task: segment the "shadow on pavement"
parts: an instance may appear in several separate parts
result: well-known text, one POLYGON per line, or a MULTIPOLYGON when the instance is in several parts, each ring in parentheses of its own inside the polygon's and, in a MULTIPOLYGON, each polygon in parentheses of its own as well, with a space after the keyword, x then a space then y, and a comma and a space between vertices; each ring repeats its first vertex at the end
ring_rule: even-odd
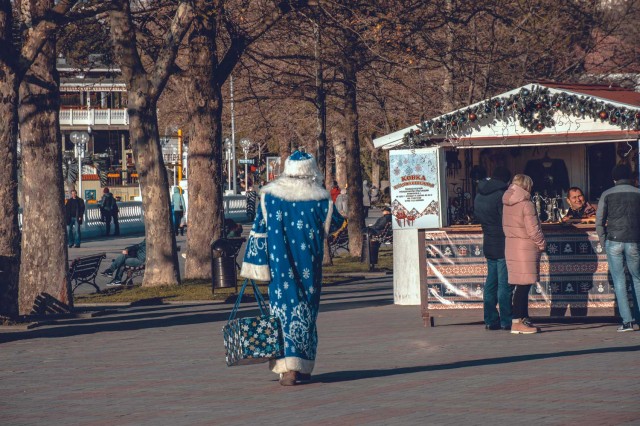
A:
MULTIPOLYGON (((227 320, 232 308, 231 304, 195 305, 159 305, 154 307, 134 308, 124 308, 119 313, 91 318, 82 318, 59 321, 53 324, 25 331, 9 331, 3 332, 0 328, 0 343, 26 339, 67 337, 106 332, 125 331, 155 328, 162 328, 195 324, 222 322, 227 320), (199 313, 183 309, 188 308, 202 309, 199 313)), ((388 294, 375 294, 370 296, 368 300, 354 300, 335 302, 328 300, 321 303, 320 311, 325 312, 382 306, 393 304, 393 297, 388 294)), ((259 311, 255 305, 247 305, 247 308, 241 309, 239 316, 259 316, 259 311)), ((370 289, 376 292, 380 289, 370 289)), ((356 297, 365 297, 361 295, 356 297)))
POLYGON ((445 364, 429 365, 410 367, 405 367, 392 369, 340 371, 316 375, 312 377, 312 382, 329 383, 333 383, 391 376, 424 372, 439 371, 464 368, 514 363, 554 358, 558 358, 598 354, 628 352, 634 352, 640 350, 640 345, 625 347, 611 347, 549 353, 501 357, 465 361, 461 361, 445 364))

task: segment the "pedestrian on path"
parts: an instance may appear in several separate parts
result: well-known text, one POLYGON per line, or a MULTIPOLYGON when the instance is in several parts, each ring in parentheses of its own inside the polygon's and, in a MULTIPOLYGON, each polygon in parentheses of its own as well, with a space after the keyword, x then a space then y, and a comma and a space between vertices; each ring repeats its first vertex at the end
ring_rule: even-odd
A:
POLYGON ((291 386, 309 381, 315 364, 318 340, 316 327, 322 284, 322 263, 324 247, 323 240, 333 228, 337 229, 344 220, 333 208, 329 192, 322 186, 322 176, 312 155, 297 150, 286 160, 283 174, 274 181, 261 189, 259 205, 247 247, 241 273, 244 278, 270 280, 269 293, 271 313, 280 319, 284 338, 284 356, 270 361, 270 370, 280 375, 280 385, 291 386))
POLYGON ((528 315, 528 297, 531 286, 539 280, 539 266, 541 253, 545 250, 546 244, 539 219, 534 205, 531 199, 532 180, 528 175, 518 174, 514 176, 512 184, 503 195, 503 212, 502 221, 505 238, 505 254, 509 283, 515 286, 513 301, 511 333, 518 334, 533 334, 539 331, 530 321, 528 315))
POLYGON ((108 187, 103 188, 103 195, 99 203, 101 216, 105 225, 106 232, 106 236, 110 236, 110 230, 112 219, 114 224, 114 236, 120 236, 119 222, 118 217, 119 210, 116 199, 110 191, 108 187))
POLYGON ((368 213, 371 206, 371 197, 370 195, 371 187, 367 180, 363 180, 363 213, 365 220, 368 216, 368 213))
MULTIPOLYGON (((640 301, 640 221, 638 217, 640 210, 640 190, 632 185, 632 170, 627 164, 619 164, 612 169, 612 176, 615 186, 605 191, 601 196, 596 215, 596 228, 600 243, 605 249, 607 255, 608 265, 612 277, 618 307, 622 320, 622 325, 616 330, 620 332, 633 331, 633 325, 634 319, 629 306, 625 272, 625 263, 633 282, 633 290, 637 301, 640 301)), ((636 315, 639 315, 637 302, 635 306, 636 315)), ((640 317, 636 316, 636 320, 640 317)))
POLYGON ((85 210, 84 200, 77 196, 77 190, 71 190, 71 198, 67 199, 65 205, 65 214, 68 236, 68 244, 70 248, 73 247, 79 248, 81 243, 81 227, 85 210))
POLYGON ((184 231, 179 225, 184 214, 185 206, 185 201, 183 195, 182 195, 178 186, 174 186, 171 202, 171 206, 173 211, 173 221, 175 233, 176 237, 179 232, 182 236, 184 231))
POLYGON ((502 217, 503 209, 502 198, 507 188, 511 175, 510 171, 504 167, 496 167, 491 177, 480 181, 478 185, 478 192, 474 201, 474 209, 475 217, 481 225, 483 233, 483 250, 487 265, 487 275, 483 292, 485 328, 489 330, 510 330, 512 322, 512 294, 508 279, 508 274, 505 256, 505 236, 502 224, 502 217), (499 304, 499 312, 495 307, 499 304))

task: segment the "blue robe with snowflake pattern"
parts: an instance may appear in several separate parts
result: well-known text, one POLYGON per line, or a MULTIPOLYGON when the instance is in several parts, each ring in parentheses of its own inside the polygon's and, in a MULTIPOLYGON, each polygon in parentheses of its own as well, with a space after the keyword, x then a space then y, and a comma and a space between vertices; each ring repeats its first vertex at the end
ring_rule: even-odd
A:
POLYGON ((339 228, 345 219, 334 209, 327 192, 327 198, 307 200, 287 200, 266 191, 260 196, 260 207, 257 212, 251 234, 262 236, 266 235, 266 244, 254 244, 252 248, 248 247, 245 256, 245 262, 251 262, 262 257, 257 251, 266 250, 271 279, 269 287, 270 312, 280 318, 284 339, 284 357, 271 361, 270 367, 276 373, 295 371, 308 374, 312 372, 316 358, 317 342, 316 322, 318 314, 322 283, 322 264, 324 249, 323 241, 328 231, 339 228))

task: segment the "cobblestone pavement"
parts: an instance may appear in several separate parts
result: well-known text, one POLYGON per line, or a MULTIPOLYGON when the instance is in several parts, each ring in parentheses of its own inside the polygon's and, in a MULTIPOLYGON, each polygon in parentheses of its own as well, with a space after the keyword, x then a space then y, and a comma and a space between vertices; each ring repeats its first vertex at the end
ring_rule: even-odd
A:
MULTIPOLYGON (((423 328, 418 307, 393 306, 391 277, 325 287, 319 322, 319 353, 311 385, 282 388, 265 364, 230 368, 225 366, 221 330, 231 306, 220 302, 119 308, 117 312, 100 317, 70 319, 27 331, 0 332, 0 422, 4 425, 259 425, 444 424, 597 425, 640 424, 638 356, 640 333, 615 333, 615 322, 591 318, 584 322, 541 322, 542 334, 526 336, 483 329, 480 310, 438 311, 435 328, 423 328)), ((256 311, 250 305, 243 312, 256 311)))

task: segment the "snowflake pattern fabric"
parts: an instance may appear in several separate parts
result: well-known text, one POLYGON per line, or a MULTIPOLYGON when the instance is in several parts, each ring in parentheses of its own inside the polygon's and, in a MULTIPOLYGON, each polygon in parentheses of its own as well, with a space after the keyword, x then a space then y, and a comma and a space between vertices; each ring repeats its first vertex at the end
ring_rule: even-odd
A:
POLYGON ((316 324, 321 293, 322 275, 323 243, 325 235, 325 221, 330 213, 332 229, 341 226, 344 219, 330 207, 329 199, 294 201, 288 201, 266 192, 262 196, 265 209, 265 214, 256 216, 256 231, 261 230, 258 221, 266 217, 266 238, 269 256, 270 281, 269 294, 271 313, 279 318, 284 339, 284 353, 282 358, 288 366, 303 366, 295 370, 305 373, 311 373, 316 356, 318 342, 316 324))

